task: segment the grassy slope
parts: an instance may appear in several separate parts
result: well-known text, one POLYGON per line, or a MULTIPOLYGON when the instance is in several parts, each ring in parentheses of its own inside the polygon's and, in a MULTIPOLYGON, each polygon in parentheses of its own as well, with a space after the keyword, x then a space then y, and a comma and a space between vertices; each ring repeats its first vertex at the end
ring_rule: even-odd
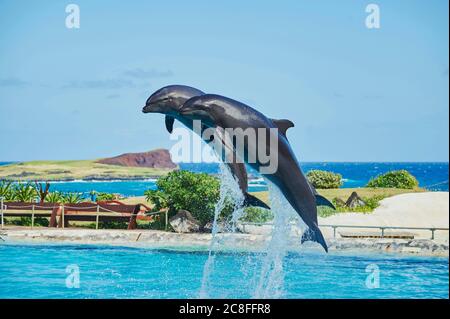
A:
MULTIPOLYGON (((317 192, 331 201, 336 197, 346 201, 353 191, 356 191, 360 197, 365 198, 379 196, 385 197, 389 197, 400 194, 406 193, 417 192, 422 192, 426 190, 419 188, 412 190, 403 189, 387 188, 342 188, 338 189, 321 189, 317 192)), ((266 191, 252 193, 257 197, 264 201, 264 202, 268 203, 268 192, 266 191)))
POLYGON ((137 196, 133 197, 129 197, 125 199, 123 199, 119 200, 125 204, 132 204, 134 205, 139 204, 144 204, 150 207, 154 205, 152 203, 147 201, 145 197, 146 196, 137 196))
MULTIPOLYGON (((352 192, 355 191, 363 198, 378 196, 387 197, 405 193, 418 192, 422 192, 426 190, 420 188, 411 190, 388 188, 342 188, 340 189, 336 189, 318 190, 319 193, 329 199, 330 201, 337 197, 345 201, 346 201, 352 192)), ((130 197, 121 201, 125 202, 123 203, 132 204, 143 203, 149 205, 153 205, 146 201, 144 196, 137 196, 135 197, 130 197)), ((260 192, 252 192, 252 194, 269 204, 268 195, 269 195, 268 191, 262 191, 260 192)))
POLYGON ((72 160, 70 161, 35 161, 11 164, 10 165, 0 166, 0 179, 21 180, 57 180, 80 179, 90 178, 105 179, 125 179, 148 178, 164 175, 171 170, 163 169, 146 168, 136 167, 129 167, 96 163, 95 160, 72 160))

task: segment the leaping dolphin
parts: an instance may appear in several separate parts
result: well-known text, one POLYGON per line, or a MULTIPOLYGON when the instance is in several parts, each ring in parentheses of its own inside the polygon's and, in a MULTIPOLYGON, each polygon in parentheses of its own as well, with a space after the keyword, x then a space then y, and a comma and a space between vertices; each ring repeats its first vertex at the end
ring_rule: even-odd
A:
MULTIPOLYGON (((244 131, 249 128, 264 128, 265 140, 265 154, 277 154, 278 166, 274 173, 264 174, 268 179, 278 186, 288 201, 308 227, 302 237, 302 242, 309 240, 317 242, 328 252, 327 244, 318 226, 317 213, 317 205, 314 191, 302 171, 286 137, 286 130, 292 126, 292 122, 286 120, 274 121, 268 118, 256 110, 245 104, 223 96, 212 94, 206 94, 188 99, 179 111, 183 117, 200 120, 205 126, 216 128, 216 135, 223 135, 223 129, 242 129, 234 131, 236 137, 245 140, 244 131), (278 149, 271 149, 270 137, 278 138, 278 149), (277 128, 278 132, 274 134, 272 128, 277 128)), ((248 139, 243 149, 244 154, 237 154, 242 158, 248 158, 249 154, 256 150, 249 148, 248 139)), ((264 165, 256 155, 256 162, 248 162, 249 165, 258 170, 264 165)), ((261 145, 261 134, 256 134, 256 145, 261 145)))
MULTIPOLYGON (((147 100, 142 113, 160 113, 165 114, 165 125, 169 133, 172 133, 174 121, 176 119, 193 131, 193 121, 183 116, 179 112, 179 110, 186 101, 192 97, 204 95, 205 93, 195 88, 182 85, 171 85, 162 88, 153 93, 147 100)), ((270 207, 258 198, 248 193, 248 179, 245 164, 236 162, 226 161, 227 164, 234 178, 237 182, 245 198, 244 202, 244 206, 258 206, 263 208, 270 209, 270 207)))

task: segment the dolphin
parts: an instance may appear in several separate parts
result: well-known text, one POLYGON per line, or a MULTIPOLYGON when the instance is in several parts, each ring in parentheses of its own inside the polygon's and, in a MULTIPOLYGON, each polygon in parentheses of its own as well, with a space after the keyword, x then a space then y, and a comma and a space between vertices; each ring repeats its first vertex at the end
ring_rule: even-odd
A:
MULTIPOLYGON (((242 129, 234 131, 236 138, 246 141, 243 131, 249 128, 256 129, 264 128, 265 137, 264 154, 277 154, 278 166, 274 172, 265 174, 259 169, 265 165, 257 155, 255 161, 246 163, 258 170, 273 183, 278 186, 288 201, 308 227, 302 237, 301 241, 311 240, 319 243, 328 252, 328 248, 323 235, 318 226, 317 213, 317 202, 315 197, 314 190, 301 170, 295 155, 286 137, 286 130, 293 126, 292 122, 285 120, 271 120, 258 111, 240 102, 226 97, 214 94, 206 94, 199 96, 193 97, 186 101, 179 112, 182 116, 192 119, 202 120, 202 124, 216 129, 216 135, 223 138, 223 129, 242 129), (271 149, 270 138, 276 138, 278 142, 278 149, 271 149), (277 131, 271 130, 277 128, 277 131)), ((255 152, 254 148, 249 148, 248 138, 243 149, 243 154, 237 154, 246 161, 255 152)), ((255 145, 262 145, 261 141, 262 135, 257 131, 255 145)))
MULTIPOLYGON (((193 121, 179 114, 179 110, 186 101, 192 97, 204 95, 205 93, 193 87, 181 85, 171 85, 162 88, 153 93, 147 100, 142 112, 145 113, 160 113, 165 114, 165 125, 169 133, 172 133, 174 121, 176 119, 190 129, 193 130, 193 121)), ((245 198, 244 201, 244 206, 258 206, 267 209, 271 209, 268 205, 256 197, 248 193, 248 179, 245 164, 235 162, 227 161, 227 164, 234 178, 237 182, 245 198)))

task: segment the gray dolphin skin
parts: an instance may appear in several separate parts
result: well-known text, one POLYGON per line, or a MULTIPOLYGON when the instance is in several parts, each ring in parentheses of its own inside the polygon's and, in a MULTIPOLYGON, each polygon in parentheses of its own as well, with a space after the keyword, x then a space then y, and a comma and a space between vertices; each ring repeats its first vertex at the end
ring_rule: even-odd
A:
MULTIPOLYGON (((183 116, 178 112, 185 102, 192 97, 204 95, 205 93, 193 87, 181 85, 171 85, 162 88, 153 93, 147 100, 142 112, 145 113, 161 113, 166 115, 165 122, 167 130, 171 133, 173 129, 174 120, 176 119, 190 129, 193 130, 193 120, 192 120, 183 116)), ((238 183, 239 187, 245 196, 244 206, 257 206, 269 209, 271 208, 258 198, 248 193, 248 179, 245 164, 241 163, 228 162, 225 164, 227 164, 234 178, 238 183)))
MULTIPOLYGON (((256 110, 242 103, 223 96, 212 94, 206 94, 194 97, 185 102, 180 111, 181 115, 188 118, 200 120, 209 127, 234 129, 241 128, 240 133, 248 128, 263 128, 267 129, 278 128, 278 146, 276 150, 271 150, 270 139, 266 137, 265 154, 272 154, 277 151, 278 157, 278 167, 274 173, 262 175, 278 186, 288 201, 308 227, 302 238, 302 242, 309 240, 317 242, 328 252, 327 244, 318 226, 317 213, 317 203, 313 189, 304 175, 286 137, 286 129, 293 125, 284 119, 280 122, 271 120, 256 110)), ((256 162, 247 164, 258 170, 264 165, 256 157, 256 162)), ((244 154, 249 152, 248 144, 244 144, 244 154)), ((271 134, 269 130, 265 130, 266 134, 271 134)), ((242 154, 242 159, 247 155, 242 154)), ((257 139, 261 138, 257 133, 257 139)), ((238 132, 235 137, 239 138, 238 132)), ((243 135, 241 139, 245 140, 243 135)))

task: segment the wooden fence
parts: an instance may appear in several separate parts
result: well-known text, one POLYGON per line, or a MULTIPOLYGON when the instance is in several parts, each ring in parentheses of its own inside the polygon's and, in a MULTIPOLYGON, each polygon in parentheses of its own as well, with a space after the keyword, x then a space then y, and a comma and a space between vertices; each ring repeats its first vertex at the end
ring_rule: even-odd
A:
POLYGON ((1 200, 0 204, 1 218, 1 228, 4 228, 4 217, 31 217, 31 226, 33 229, 36 217, 43 217, 50 218, 49 227, 56 227, 63 228, 68 227, 68 221, 95 221, 96 229, 98 229, 99 222, 122 221, 128 222, 128 229, 137 229, 137 219, 142 219, 146 220, 151 219, 153 215, 164 214, 165 216, 166 229, 167 229, 168 219, 167 210, 151 213, 145 213, 151 209, 143 204, 130 205, 121 203, 117 201, 92 203, 87 202, 74 204, 40 203, 8 202, 1 200))

